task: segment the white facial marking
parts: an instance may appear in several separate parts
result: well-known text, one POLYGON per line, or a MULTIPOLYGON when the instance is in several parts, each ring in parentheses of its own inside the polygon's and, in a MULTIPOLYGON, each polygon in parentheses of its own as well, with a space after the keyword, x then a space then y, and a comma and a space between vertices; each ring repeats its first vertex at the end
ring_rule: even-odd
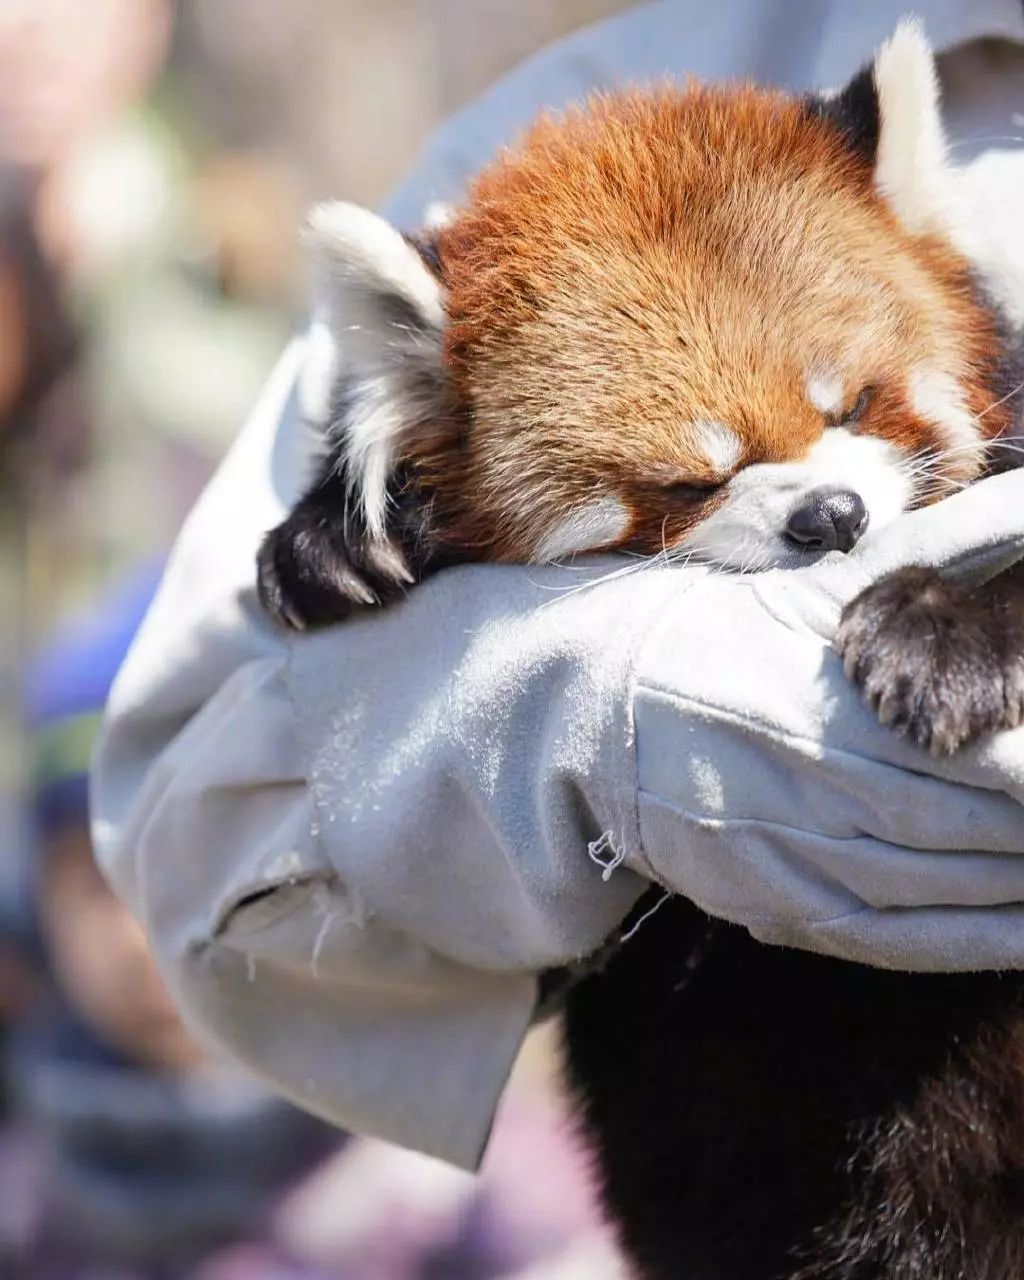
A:
POLYGON ((605 546, 619 540, 626 532, 630 523, 630 515, 624 504, 616 497, 606 496, 584 503, 555 525, 541 540, 531 558, 536 563, 542 563, 605 546))
POLYGON ((809 376, 806 385, 807 396, 813 407, 823 414, 830 415, 838 414, 843 408, 844 389, 841 380, 834 373, 818 373, 809 376))
POLYGON ((911 374, 908 384, 911 406, 917 414, 935 424, 939 429, 946 448, 953 451, 947 461, 947 474, 954 476, 963 475, 968 478, 975 474, 984 451, 984 443, 973 417, 966 406, 962 390, 954 377, 935 369, 919 368, 911 374))
POLYGON ((788 545, 784 536, 790 514, 810 491, 827 485, 856 492, 866 507, 871 533, 889 523, 906 509, 912 496, 911 484, 900 467, 901 455, 893 445, 878 438, 858 435, 838 426, 827 430, 799 463, 755 464, 739 471, 728 484, 722 504, 682 539, 678 546, 691 549, 704 560, 747 571, 763 570, 783 562, 798 563, 805 554, 788 545))
POLYGON ((740 457, 742 446, 735 432, 725 424, 712 420, 698 422, 694 424, 694 436, 698 449, 714 472, 723 474, 727 474, 734 468, 740 457))

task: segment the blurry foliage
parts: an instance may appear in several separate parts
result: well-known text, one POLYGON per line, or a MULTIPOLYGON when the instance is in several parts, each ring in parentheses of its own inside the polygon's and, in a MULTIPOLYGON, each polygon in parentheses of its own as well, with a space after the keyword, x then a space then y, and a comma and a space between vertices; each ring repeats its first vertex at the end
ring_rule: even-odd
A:
MULTIPOLYGON (((97 125, 52 172, 39 198, 43 235, 67 270, 70 305, 84 339, 84 393, 93 444, 92 460, 57 497, 44 494, 29 537, 30 631, 39 634, 125 564, 166 545, 251 405, 279 349, 301 316, 304 288, 294 231, 307 201, 329 194, 376 204, 400 178, 435 125, 522 57, 579 25, 626 6, 622 0, 211 0, 183 0, 176 8, 165 67, 143 103, 97 125)), ((146 0, 152 23, 160 28, 164 14, 156 0, 146 0)), ((157 35, 135 37, 150 58, 157 35)))
MULTIPOLYGON (((36 850, 24 806, 32 748, 20 715, 22 664, 46 633, 129 566, 164 550, 245 417, 287 337, 302 321, 304 290, 295 232, 305 203, 330 195, 376 205, 400 179, 433 128, 519 60, 577 26, 627 6, 626 0, 178 0, 2 0, 0 7, 0 662, 0 906, 21 909, 36 850)), ((377 1145, 355 1146, 283 1220, 290 1250, 339 1273, 363 1255, 391 1260, 433 1248, 438 1274, 467 1218, 471 1183, 427 1161, 377 1145)), ((51 952, 66 987, 114 1042, 165 1034, 180 1052, 135 947, 142 939, 113 917, 114 901, 101 887, 81 827, 47 875, 51 952), (154 1020, 123 1019, 136 998, 154 1020), (94 947, 97 936, 109 939, 108 956, 94 947)), ((482 1201, 500 1205, 491 1245, 495 1274, 579 1235, 587 1255, 572 1274, 606 1276, 610 1245, 596 1235, 572 1152, 558 1137, 561 1118, 542 1105, 516 1119, 515 1087, 508 1121, 485 1170, 482 1201), (530 1140, 543 1176, 518 1177, 530 1140)), ((3 1246, 30 1216, 23 1168, 0 1162, 0 1273, 6 1275, 3 1246)), ((1 943, 15 932, 0 910, 0 1029, 35 997, 1 943)), ((518 1068, 527 1093, 542 1090, 554 1054, 540 1032, 518 1068)), ((73 1087, 53 1094, 78 1107, 73 1087)))

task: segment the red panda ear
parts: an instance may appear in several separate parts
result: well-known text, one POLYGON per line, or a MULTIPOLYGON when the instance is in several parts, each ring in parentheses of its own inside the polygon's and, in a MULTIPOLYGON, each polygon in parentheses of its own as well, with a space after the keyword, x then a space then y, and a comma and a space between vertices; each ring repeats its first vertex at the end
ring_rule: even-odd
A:
POLYGON ((873 165, 875 187, 905 227, 914 234, 950 233, 954 225, 954 186, 946 156, 946 141, 941 117, 938 80, 932 51, 918 20, 904 20, 877 53, 872 65, 862 70, 841 92, 812 99, 811 110, 837 127, 855 150, 873 165))
POLYGON ((361 510, 369 535, 384 537, 387 517, 388 480, 404 436, 433 414, 442 383, 441 346, 444 311, 441 284, 417 247, 383 219, 355 205, 337 202, 316 206, 309 219, 305 239, 313 257, 315 294, 312 341, 320 346, 321 387, 328 389, 327 444, 341 452, 347 470, 350 503, 361 510))
POLYGON ((319 464, 313 482, 285 521, 266 536, 258 559, 258 587, 262 604, 279 621, 296 628, 344 618, 353 606, 384 602, 414 580, 423 562, 423 539, 416 503, 400 465, 403 444, 412 433, 434 421, 443 409, 442 330, 444 311, 441 284, 424 251, 378 216, 347 203, 319 205, 310 216, 305 238, 313 258, 315 297, 301 395, 306 415, 322 437, 319 464))

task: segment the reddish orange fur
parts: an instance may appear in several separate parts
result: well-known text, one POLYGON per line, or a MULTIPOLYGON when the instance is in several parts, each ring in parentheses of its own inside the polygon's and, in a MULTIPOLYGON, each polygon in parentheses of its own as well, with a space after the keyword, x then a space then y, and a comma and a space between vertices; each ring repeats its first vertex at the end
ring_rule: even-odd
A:
MULTIPOLYGON (((909 236, 874 190, 870 167, 845 146, 836 130, 781 94, 747 87, 727 89, 692 86, 595 98, 586 107, 537 122, 518 148, 505 154, 474 182, 465 206, 437 241, 449 317, 445 357, 454 397, 453 425, 421 439, 413 462, 433 492, 439 526, 452 543, 478 557, 525 559, 552 524, 587 498, 612 494, 625 501, 634 522, 622 542, 649 551, 680 536, 708 510, 700 494, 679 494, 674 484, 713 479, 689 424, 705 418, 727 423, 742 439, 741 464, 800 459, 827 425, 805 392, 808 370, 839 368, 851 403, 863 386, 878 389, 861 427, 912 452, 942 447, 936 426, 913 412, 906 389, 909 371, 926 366, 956 378, 985 435, 996 435, 1004 419, 987 384, 996 344, 991 322, 971 296, 966 262, 943 241, 909 236)), ((947 464, 951 479, 971 478, 978 461, 962 454, 947 464)))

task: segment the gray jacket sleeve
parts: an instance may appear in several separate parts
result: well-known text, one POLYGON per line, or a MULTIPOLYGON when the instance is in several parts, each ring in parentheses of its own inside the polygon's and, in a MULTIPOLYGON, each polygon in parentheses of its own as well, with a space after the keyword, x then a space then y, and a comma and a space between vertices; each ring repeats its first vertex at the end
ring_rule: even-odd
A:
POLYGON ((587 955, 622 918, 652 879, 762 938, 884 964, 950 969, 1024 963, 1023 733, 1009 733, 951 763, 937 764, 876 725, 846 682, 828 641, 842 602, 878 574, 906 560, 1006 562, 1024 546, 1024 472, 986 482, 935 509, 911 515, 854 555, 795 574, 740 578, 683 568, 635 568, 634 562, 538 568, 480 566, 448 571, 415 589, 401 605, 316 635, 286 636, 264 621, 253 592, 256 542, 296 495, 303 450, 293 388, 304 350, 299 342, 284 356, 258 409, 184 529, 152 609, 114 689, 95 765, 93 797, 97 853, 116 887, 144 923, 164 974, 194 1029, 306 1107, 336 1121, 472 1167, 480 1157, 498 1096, 534 1010, 537 972, 587 955))
MULTIPOLYGON (((994 561, 1017 554, 1024 531, 1024 479, 1008 475, 903 521, 837 566, 756 580, 713 576, 696 569, 468 568, 442 573, 392 610, 319 635, 291 638, 270 628, 254 601, 254 549, 298 493, 306 452, 294 399, 303 347, 296 343, 180 537, 158 596, 116 686, 96 761, 93 795, 96 845, 106 872, 147 929, 163 973, 195 1030, 306 1107, 332 1120, 472 1167, 480 1156, 499 1094, 534 1009, 538 971, 588 954, 655 880, 772 942, 804 946, 875 963, 934 969, 1023 964, 1024 737, 1014 732, 940 766, 877 726, 844 679, 828 641, 843 600, 886 568, 911 559, 994 561)), ((739 0, 727 6, 658 0, 575 38, 500 85, 440 133, 389 211, 401 225, 415 226, 427 199, 457 196, 462 180, 542 106, 558 105, 587 89, 684 70, 712 78, 746 76, 796 87, 843 83, 904 12, 900 0, 835 0, 795 29, 788 0, 739 0)), ((923 4, 936 46, 1021 26, 1018 6, 923 4)))

